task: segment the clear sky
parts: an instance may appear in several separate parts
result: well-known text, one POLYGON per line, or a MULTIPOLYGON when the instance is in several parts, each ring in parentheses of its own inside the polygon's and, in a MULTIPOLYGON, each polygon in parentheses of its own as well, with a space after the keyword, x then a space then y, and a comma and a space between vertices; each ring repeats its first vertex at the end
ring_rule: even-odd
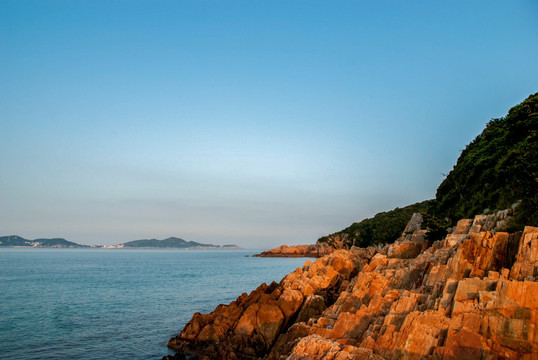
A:
POLYGON ((199 242, 266 248, 284 244, 308 243, 376 213, 434 197, 436 189, 466 144, 481 132, 491 118, 504 116, 509 108, 538 90, 538 3, 534 1, 292 1, 238 1, 0 0, 0 235, 17 234, 26 238, 61 237, 83 244, 114 244, 136 239, 175 236, 199 242))

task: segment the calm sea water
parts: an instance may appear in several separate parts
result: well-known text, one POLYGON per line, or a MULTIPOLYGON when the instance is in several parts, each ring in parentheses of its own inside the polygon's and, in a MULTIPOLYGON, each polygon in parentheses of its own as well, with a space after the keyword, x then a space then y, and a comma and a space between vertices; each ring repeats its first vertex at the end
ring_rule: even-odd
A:
POLYGON ((252 291, 263 282, 279 281, 286 274, 303 265, 305 259, 263 258, 244 257, 256 252, 247 250, 219 251, 202 250, 74 249, 34 249, 9 248, 0 250, 0 359, 159 359, 170 352, 166 346, 168 339, 177 334, 196 312, 208 313, 221 303, 229 303, 242 293, 252 291))

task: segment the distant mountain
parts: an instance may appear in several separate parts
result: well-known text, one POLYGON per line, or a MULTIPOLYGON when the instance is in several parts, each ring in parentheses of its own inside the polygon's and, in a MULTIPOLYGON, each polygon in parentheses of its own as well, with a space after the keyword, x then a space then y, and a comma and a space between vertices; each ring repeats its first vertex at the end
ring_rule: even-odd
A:
MULTIPOLYGON (((187 241, 183 239, 174 237, 171 237, 163 240, 151 239, 147 239, 131 241, 123 244, 123 248, 220 248, 220 245, 207 244, 199 243, 192 241, 187 241)), ((226 248, 230 248, 231 246, 227 244, 226 248)))
POLYGON ((87 246, 68 241, 62 238, 41 238, 33 240, 26 239, 16 235, 12 235, 8 236, 4 236, 0 237, 0 247, 44 247, 67 248, 82 248, 87 246))
POLYGON ((240 249, 240 247, 236 245, 230 244, 225 244, 227 245, 222 245, 222 248, 229 249, 240 249))
POLYGON ((51 248, 138 248, 174 248, 187 249, 191 248, 208 249, 240 249, 235 245, 218 245, 198 243, 193 241, 188 241, 175 237, 171 237, 163 240, 153 239, 146 239, 131 241, 123 244, 115 245, 82 245, 68 241, 62 238, 41 238, 33 240, 26 239, 17 235, 0 236, 0 247, 28 247, 51 248))

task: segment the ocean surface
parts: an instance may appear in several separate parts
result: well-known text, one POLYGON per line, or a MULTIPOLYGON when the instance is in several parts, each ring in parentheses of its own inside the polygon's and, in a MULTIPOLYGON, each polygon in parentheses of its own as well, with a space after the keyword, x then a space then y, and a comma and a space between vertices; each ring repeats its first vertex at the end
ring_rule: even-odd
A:
POLYGON ((283 276, 304 264, 305 258, 262 258, 244 257, 258 252, 253 250, 163 250, 141 249, 47 249, 0 248, 0 359, 159 359, 172 352, 167 349, 166 344, 169 338, 176 335, 197 311, 204 313, 212 311, 218 304, 231 302, 244 292, 250 292, 263 282, 279 281, 283 276))

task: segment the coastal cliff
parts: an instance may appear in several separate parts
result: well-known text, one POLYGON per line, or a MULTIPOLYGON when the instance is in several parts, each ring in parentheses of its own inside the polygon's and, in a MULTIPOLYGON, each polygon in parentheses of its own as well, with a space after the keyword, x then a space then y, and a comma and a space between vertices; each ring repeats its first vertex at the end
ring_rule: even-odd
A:
POLYGON ((485 217, 477 216, 474 220, 464 219, 442 240, 431 242, 424 238, 424 231, 418 229, 401 237, 394 243, 381 248, 352 248, 348 250, 338 250, 313 262, 307 260, 304 266, 287 275, 280 283, 263 284, 249 295, 244 294, 228 305, 220 305, 210 314, 195 314, 178 336, 170 339, 168 346, 182 353, 198 355, 200 359, 245 359, 262 358, 270 360, 325 359, 537 359, 538 348, 538 227, 526 227, 523 232, 510 233, 485 231, 485 217))
POLYGON ((204 360, 283 359, 292 360, 433 359, 437 360, 466 359, 538 359, 538 196, 538 92, 510 110, 505 118, 491 120, 483 131, 461 153, 456 164, 437 189, 436 198, 378 214, 318 240, 317 245, 288 247, 284 246, 265 252, 259 256, 318 256, 328 253, 314 262, 307 260, 304 265, 282 279, 279 283, 263 284, 250 294, 244 294, 228 305, 220 305, 210 314, 197 313, 177 336, 169 340, 168 346, 178 351, 174 359, 183 359, 185 354, 194 354, 204 360), (482 212, 487 214, 464 219, 482 212))

